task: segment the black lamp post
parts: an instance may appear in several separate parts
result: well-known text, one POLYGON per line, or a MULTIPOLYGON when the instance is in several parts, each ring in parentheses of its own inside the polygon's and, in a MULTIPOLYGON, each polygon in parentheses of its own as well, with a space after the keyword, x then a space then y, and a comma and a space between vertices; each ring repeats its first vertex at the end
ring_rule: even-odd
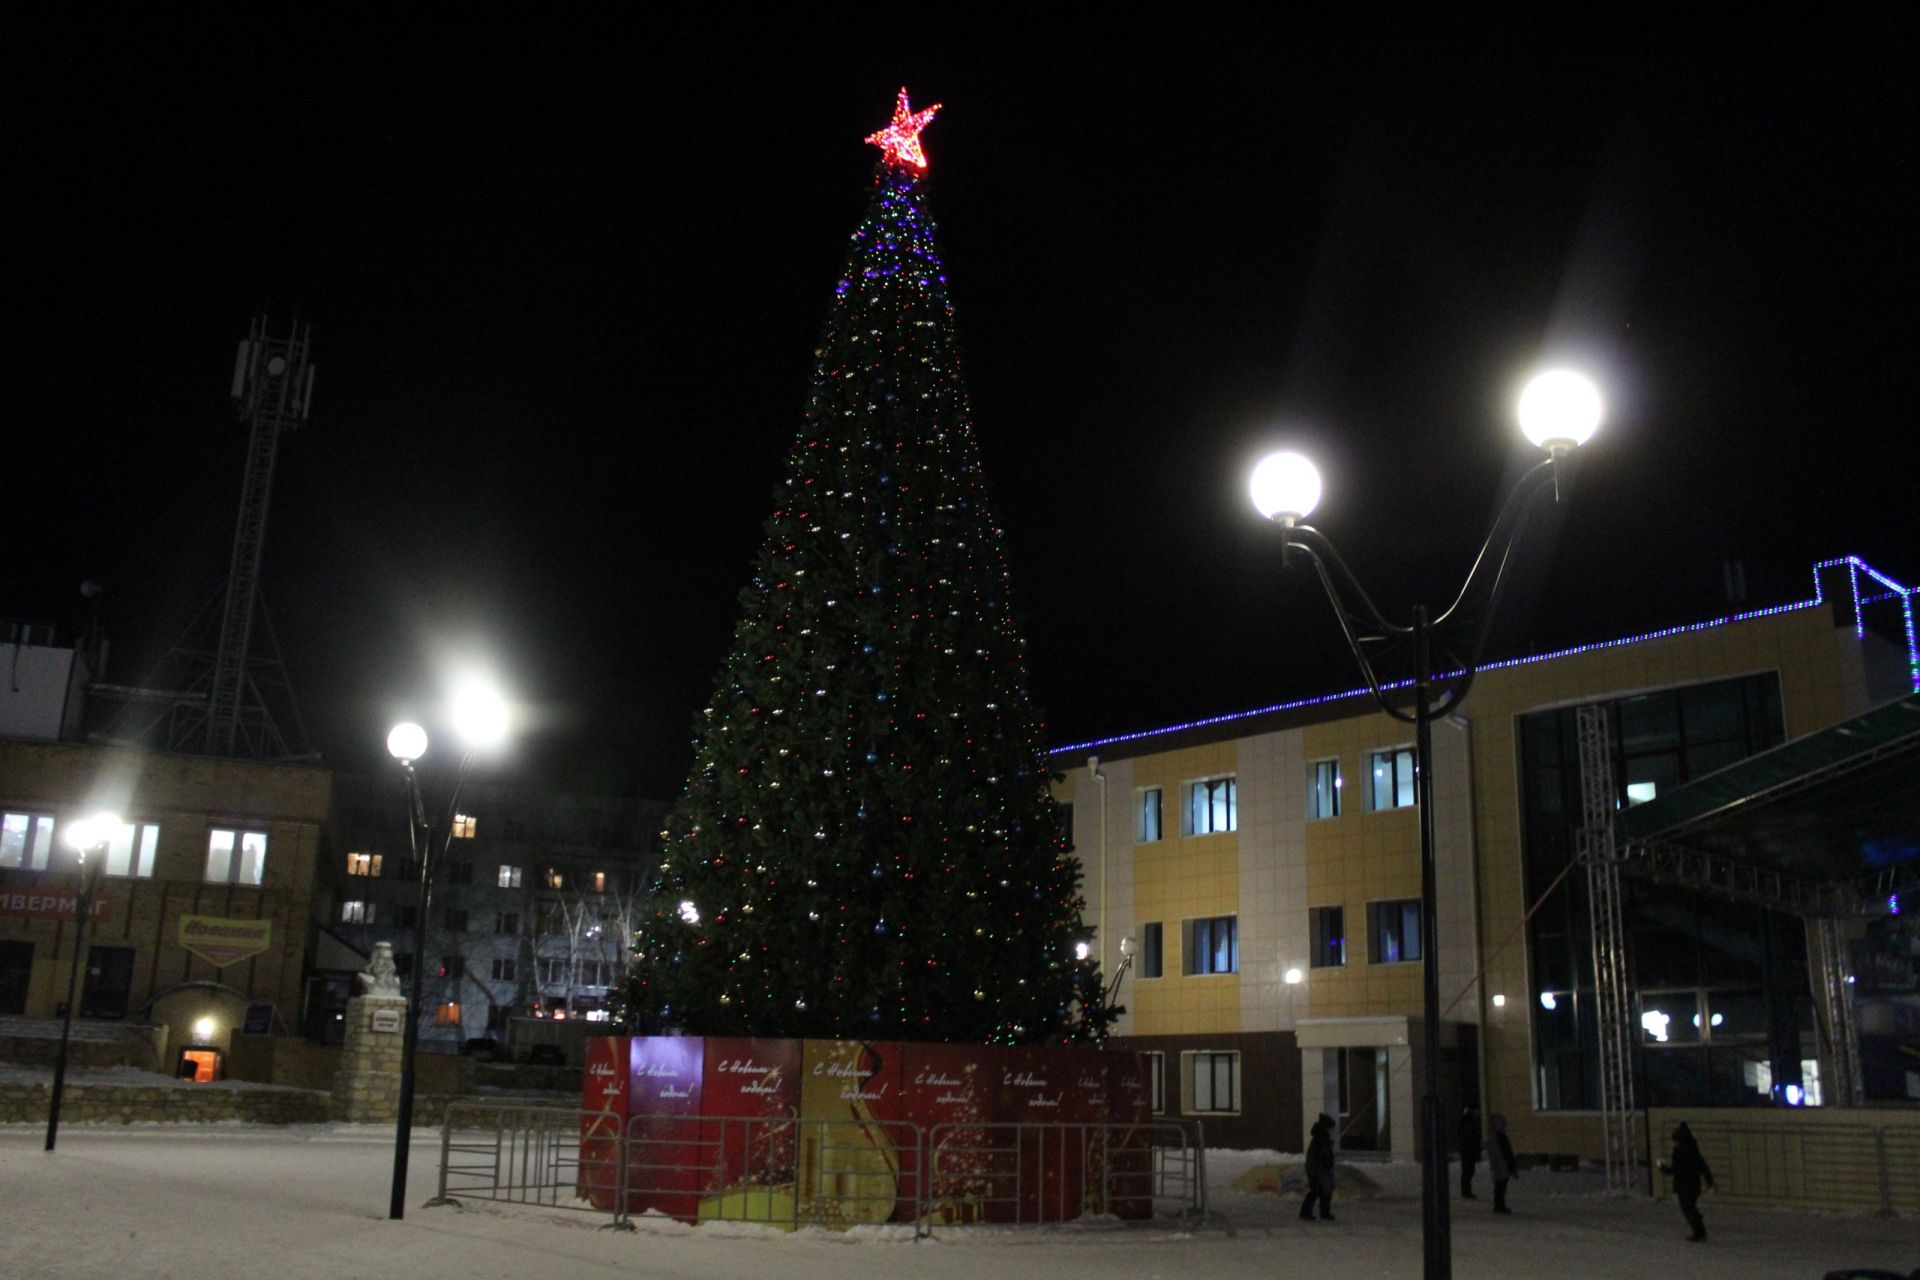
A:
POLYGON ((1560 370, 1536 376, 1520 399, 1522 431, 1549 456, 1522 476, 1503 505, 1456 599, 1435 619, 1424 605, 1413 608, 1408 623, 1392 623, 1382 615, 1325 534, 1302 522, 1318 503, 1322 482, 1312 463, 1297 453, 1274 453, 1255 469, 1251 487, 1255 507, 1283 528, 1283 565, 1296 550, 1310 560, 1335 611, 1345 639, 1377 704, 1388 716, 1415 726, 1422 890, 1423 1034, 1423 1275, 1426 1280, 1449 1280, 1452 1274, 1446 1145, 1440 1103, 1440 1030, 1431 723, 1459 707, 1471 686, 1506 580, 1511 550, 1536 500, 1549 492, 1559 498, 1559 463, 1596 430, 1603 410, 1597 390, 1579 374, 1560 370), (1382 682, 1370 650, 1392 644, 1411 645, 1411 678, 1382 682), (1434 672, 1435 649, 1443 654, 1447 670, 1434 672), (1406 710, 1402 691, 1412 687, 1413 709, 1406 710))
POLYGON ((78 856, 79 883, 76 893, 74 951, 51 1092, 48 1124, 44 1151, 55 1151, 69 1051, 71 1028, 79 991, 87 925, 112 834, 123 824, 116 815, 101 814, 71 823, 63 834, 78 856))
MULTIPOLYGON (((407 722, 396 725, 387 736, 388 751, 401 765, 405 779, 410 850, 417 873, 416 919, 410 989, 403 1034, 402 1064, 389 1209, 389 1220, 403 1220, 412 1128, 416 1057, 422 1011, 423 977, 427 959, 425 951, 432 885, 434 828, 427 818, 415 765, 427 750, 427 734, 419 725, 407 722)), ((447 823, 439 852, 443 857, 451 847, 460 797, 477 749, 499 744, 507 734, 506 704, 490 686, 466 686, 455 694, 454 716, 457 733, 466 743, 447 807, 447 823)))

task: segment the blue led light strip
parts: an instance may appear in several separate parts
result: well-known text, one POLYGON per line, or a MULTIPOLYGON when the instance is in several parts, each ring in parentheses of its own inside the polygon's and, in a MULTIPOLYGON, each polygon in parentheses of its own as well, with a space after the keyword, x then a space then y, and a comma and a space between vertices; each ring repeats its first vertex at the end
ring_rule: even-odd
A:
MULTIPOLYGON (((1592 642, 1534 655, 1480 664, 1480 671, 1499 670, 1712 629, 1730 624, 1817 607, 1827 603, 1821 571, 1841 565, 1847 568, 1857 637, 1864 635, 1863 606, 1899 598, 1905 627, 1910 689, 1920 693, 1920 642, 1915 635, 1914 598, 1920 588, 1904 586, 1854 555, 1821 561, 1813 565, 1814 593, 1811 599, 1758 609, 1621 638, 1592 642), (1862 595, 1862 574, 1886 589, 1884 593, 1862 595)), ((1365 687, 1287 701, 1145 730, 1108 736, 1053 748, 1048 755, 1072 754, 1110 746, 1283 712, 1369 696, 1365 687)), ((1382 690, 1397 690, 1412 687, 1412 679, 1381 683, 1382 690)), ((1447 679, 1459 672, 1450 672, 1436 679, 1447 679)))

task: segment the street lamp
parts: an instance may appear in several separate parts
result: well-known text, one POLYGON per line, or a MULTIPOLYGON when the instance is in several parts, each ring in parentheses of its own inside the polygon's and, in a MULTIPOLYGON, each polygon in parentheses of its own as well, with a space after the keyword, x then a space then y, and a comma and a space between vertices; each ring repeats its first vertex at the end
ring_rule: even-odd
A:
MULTIPOLYGON (((426 955, 427 924, 431 901, 433 827, 427 818, 415 765, 429 750, 426 731, 414 722, 400 722, 389 731, 386 748, 403 769, 407 799, 409 844, 418 879, 409 1001, 403 1036, 402 1063, 389 1213, 390 1220, 403 1220, 411 1136, 417 1050, 426 955)), ((509 720, 508 706, 495 687, 480 680, 467 680, 455 686, 449 715, 464 748, 448 805, 446 828, 440 852, 444 855, 450 847, 459 800, 476 751, 499 745, 508 736, 509 720)))
POLYGON ((1283 564, 1296 549, 1311 561, 1374 699, 1387 715, 1415 726, 1422 885, 1421 916, 1424 1001, 1422 1130, 1425 1153, 1423 1176, 1424 1280, 1449 1280, 1451 1272, 1448 1184, 1439 1094, 1440 1013, 1437 960, 1436 877, 1431 760, 1431 722, 1456 710, 1471 686, 1506 581, 1511 549, 1535 501, 1548 492, 1559 498, 1559 463, 1597 430, 1603 415, 1602 399, 1591 381, 1570 370, 1556 370, 1535 376, 1520 396, 1518 417, 1525 436, 1549 455, 1523 475, 1503 504, 1458 596, 1438 618, 1416 605, 1407 624, 1392 623, 1382 615, 1326 536, 1303 522, 1318 504, 1323 489, 1318 471, 1304 455, 1288 452, 1271 455, 1254 468, 1250 496, 1261 515, 1281 525, 1283 564), (1412 677, 1382 683, 1371 650, 1395 642, 1412 643, 1412 677), (1435 674, 1432 655, 1438 641, 1453 669, 1435 674), (1413 710, 1404 709, 1395 691, 1413 689, 1413 710), (1449 643, 1457 633, 1464 633, 1464 646, 1449 643))
POLYGON ((74 952, 51 1093, 48 1125, 44 1150, 55 1151, 69 1050, 71 1027, 79 989, 79 979, 85 948, 85 934, 93 899, 111 840, 124 824, 118 815, 101 813, 65 824, 64 840, 78 856, 79 884, 75 901, 75 919, 74 952), (88 865, 89 854, 94 855, 93 866, 88 865))

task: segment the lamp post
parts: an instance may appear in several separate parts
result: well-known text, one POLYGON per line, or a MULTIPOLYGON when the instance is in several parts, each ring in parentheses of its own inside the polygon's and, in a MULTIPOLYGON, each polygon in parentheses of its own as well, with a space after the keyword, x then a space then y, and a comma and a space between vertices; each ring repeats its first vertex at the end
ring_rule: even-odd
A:
POLYGON ((1426 1280, 1449 1280, 1452 1274, 1446 1149, 1440 1107, 1440 1010, 1438 982, 1431 723, 1458 708, 1471 686, 1507 577, 1511 549, 1536 501, 1548 492, 1559 499, 1561 462, 1596 431, 1604 411, 1597 389, 1580 374, 1560 369, 1536 376, 1523 391, 1517 410, 1522 431, 1547 457, 1522 476, 1501 508, 1462 588, 1451 605, 1434 618, 1423 604, 1414 608, 1406 624, 1385 619, 1325 534, 1302 522, 1318 504, 1323 485, 1316 467, 1299 453, 1271 454, 1254 469, 1250 494, 1261 515, 1281 525, 1283 565, 1298 551, 1312 563, 1375 701, 1388 716, 1415 726, 1422 890, 1423 992, 1423 1275, 1426 1280), (1390 643, 1410 643, 1412 677, 1383 683, 1370 650, 1390 643), (1410 712, 1394 694, 1410 685, 1414 696, 1410 712), (1434 671, 1436 649, 1449 669, 1434 671))
POLYGON ((78 855, 79 885, 76 894, 74 952, 51 1093, 48 1125, 44 1148, 48 1152, 55 1151, 69 1049, 71 1028, 78 994, 80 973, 85 949, 85 936, 99 875, 113 834, 124 825, 117 815, 102 813, 70 823, 64 833, 66 842, 78 855), (89 854, 93 854, 93 865, 89 867, 89 854))
MULTIPOLYGON (((431 903, 433 826, 428 822, 415 765, 428 751, 428 735, 420 725, 404 721, 394 726, 387 737, 387 750, 400 764, 405 779, 410 853, 417 873, 416 913, 410 992, 403 1034, 402 1064, 389 1209, 389 1220, 403 1220, 412 1128, 415 1071, 426 955, 427 921, 431 903)), ((507 735, 507 704, 491 686, 475 682, 457 687, 452 707, 455 731, 465 744, 449 802, 442 854, 451 846, 458 803, 476 751, 501 743, 507 735)))

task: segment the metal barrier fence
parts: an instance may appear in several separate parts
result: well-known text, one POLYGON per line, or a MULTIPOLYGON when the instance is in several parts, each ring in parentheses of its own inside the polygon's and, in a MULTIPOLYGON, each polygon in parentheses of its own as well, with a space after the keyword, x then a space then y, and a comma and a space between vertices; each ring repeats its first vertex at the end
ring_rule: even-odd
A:
MULTIPOLYGON (((1685 1117, 1714 1176, 1714 1195, 1723 1199, 1835 1209, 1876 1210, 1883 1214, 1920 1214, 1920 1131, 1910 1125, 1892 1126, 1838 1122, 1796 1126, 1736 1119, 1700 1118, 1696 1114, 1685 1117)), ((1672 1146, 1672 1135, 1682 1117, 1659 1119, 1654 1155, 1657 1163, 1672 1146)), ((1671 1190, 1671 1179, 1655 1166, 1654 1193, 1661 1196, 1671 1190)))
POLYGON ((443 1118, 438 1191, 427 1205, 458 1205, 464 1198, 611 1214, 610 1226, 620 1226, 623 1216, 617 1196, 603 1197, 605 1204, 596 1204, 586 1193, 595 1185, 618 1189, 621 1118, 616 1113, 481 1103, 450 1103, 443 1118))
POLYGON ((971 1224, 1021 1225, 1103 1215, 1132 1220, 1174 1215, 1202 1218, 1206 1211, 1204 1149, 1198 1133, 1176 1123, 942 1124, 927 1132, 913 1122, 642 1115, 624 1120, 615 1113, 463 1102, 448 1106, 442 1133, 438 1192, 428 1205, 483 1200, 607 1214, 610 1227, 632 1228, 630 1217, 651 1212, 686 1221, 738 1221, 784 1227, 909 1223, 918 1235, 971 1224))
POLYGON ((924 1135, 919 1126, 906 1121, 806 1120, 790 1118, 640 1115, 626 1123, 622 1199, 627 1213, 655 1212, 683 1220, 752 1222, 785 1227, 853 1225, 920 1221, 924 1135))
POLYGON ((1164 1213, 1203 1218, 1206 1207, 1203 1151, 1182 1126, 1168 1122, 1133 1124, 1063 1123, 952 1123, 936 1126, 929 1137, 926 1211, 930 1225, 1015 1224, 1066 1221, 1094 1213, 1142 1220, 1164 1213))

